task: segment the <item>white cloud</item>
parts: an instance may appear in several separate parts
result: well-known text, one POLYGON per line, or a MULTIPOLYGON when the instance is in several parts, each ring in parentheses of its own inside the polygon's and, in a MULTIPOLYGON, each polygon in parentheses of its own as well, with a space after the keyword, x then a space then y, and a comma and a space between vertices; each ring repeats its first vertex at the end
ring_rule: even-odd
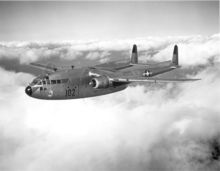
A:
POLYGON ((220 143, 219 137, 220 133, 220 117, 219 113, 220 109, 218 102, 220 98, 220 94, 219 63, 216 62, 214 66, 206 68, 196 76, 203 79, 197 82, 181 84, 168 84, 165 86, 156 88, 151 88, 152 85, 130 87, 124 91, 100 97, 85 99, 62 101, 49 101, 33 99, 25 95, 24 90, 24 86, 33 77, 28 74, 10 72, 0 68, 1 83, 0 81, 0 138, 1 142, 0 153, 0 166, 1 170, 21 170, 25 171, 46 170, 84 170, 170 170, 217 170, 220 164, 220 160, 212 160, 213 148, 210 143, 215 140, 220 143))
POLYGON ((107 51, 101 51, 103 52, 95 51, 91 51, 93 52, 89 52, 86 56, 86 59, 93 60, 97 60, 98 58, 100 63, 105 63, 109 61, 110 61, 110 57, 109 59, 110 53, 107 51))
MULTIPOLYGON (((48 59, 56 57, 62 58, 63 60, 68 59, 68 60, 75 59, 78 57, 83 57, 83 52, 88 52, 85 58, 93 60, 96 59, 104 60, 108 61, 110 57, 110 51, 126 51, 131 53, 132 45, 137 43, 139 51, 144 51, 146 55, 147 53, 153 50, 160 51, 152 58, 158 61, 167 60, 171 60, 174 43, 179 45, 180 61, 182 65, 191 65, 206 64, 212 59, 216 61, 220 61, 219 52, 220 38, 220 34, 216 34, 208 37, 198 36, 189 36, 167 37, 151 37, 131 39, 100 41, 96 40, 84 41, 43 42, 0 42, 0 59, 4 58, 9 59, 18 59, 22 63, 27 63, 37 61, 41 59, 48 59)), ((147 54, 144 58, 142 54, 141 58, 150 59, 147 54)), ((130 54, 126 57, 129 58, 130 54)))
POLYGON ((73 49, 72 50, 71 44, 62 43, 58 44, 55 42, 51 43, 33 42, 35 43, 29 42, 13 42, 11 43, 0 43, 0 60, 1 58, 8 59, 18 59, 22 64, 25 63, 35 62, 35 61, 43 59, 47 59, 56 57, 66 59, 74 59, 79 56, 83 53, 77 50, 73 49))
POLYGON ((86 57, 92 60, 97 59, 101 61, 109 60, 110 50, 117 50, 129 51, 132 44, 136 42, 140 50, 161 50, 153 58, 158 61, 171 59, 173 44, 177 43, 179 47, 180 63, 187 66, 197 66, 203 64, 207 67, 194 77, 203 79, 196 82, 181 84, 168 84, 161 86, 152 84, 132 86, 123 91, 109 95, 85 99, 61 101, 51 101, 39 100, 28 97, 24 92, 25 87, 33 77, 29 74, 13 72, 0 68, 0 159, 0 170, 22 171, 53 170, 84 170, 127 170, 181 170, 185 171, 190 170, 220 170, 220 159, 214 159, 213 154, 219 155, 212 142, 217 142, 217 146, 220 146, 220 109, 219 105, 220 93, 220 66, 219 62, 220 57, 218 49, 219 39, 219 34, 208 37, 197 36, 183 37, 169 37, 164 39, 152 37, 133 40, 122 40, 103 42, 96 41, 84 42, 63 42, 59 43, 25 42, 0 43, 0 58, 19 59, 21 63, 25 63, 43 58, 51 58, 58 55, 63 59, 70 59, 82 55, 84 51, 90 50, 86 57), (206 65, 212 60, 213 65, 206 65))
MULTIPOLYGON (((220 49, 219 51, 220 41, 219 36, 217 37, 213 36, 208 39, 199 37, 200 38, 195 38, 190 40, 186 43, 184 42, 178 43, 179 47, 179 59, 181 64, 186 66, 189 65, 203 65, 208 64, 209 60, 213 60, 217 62, 220 62, 220 49)), ((155 55, 154 59, 159 60, 157 61, 166 60, 170 60, 172 55, 173 45, 171 45, 166 48, 162 50, 157 54, 155 55)))
POLYGON ((101 53, 94 51, 96 52, 91 52, 86 56, 86 60, 87 59, 93 60, 99 58, 100 54, 101 53))

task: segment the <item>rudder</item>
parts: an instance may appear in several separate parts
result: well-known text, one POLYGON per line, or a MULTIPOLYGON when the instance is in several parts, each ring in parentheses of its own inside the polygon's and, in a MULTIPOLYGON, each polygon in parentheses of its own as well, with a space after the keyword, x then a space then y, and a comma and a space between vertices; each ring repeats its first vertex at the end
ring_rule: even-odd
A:
POLYGON ((176 65, 179 65, 178 58, 178 46, 176 45, 175 44, 174 48, 172 60, 172 63, 176 65))
POLYGON ((131 64, 137 64, 138 62, 138 57, 137 46, 135 43, 133 46, 132 52, 131 59, 130 63, 131 61, 131 64))

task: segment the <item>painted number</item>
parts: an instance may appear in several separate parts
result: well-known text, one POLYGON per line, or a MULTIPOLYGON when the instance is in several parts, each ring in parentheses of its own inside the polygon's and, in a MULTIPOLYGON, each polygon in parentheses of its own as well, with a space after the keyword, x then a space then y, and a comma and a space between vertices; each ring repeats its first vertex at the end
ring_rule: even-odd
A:
POLYGON ((65 96, 67 97, 72 96, 76 96, 76 89, 77 87, 72 88, 72 89, 68 87, 65 92, 65 96))

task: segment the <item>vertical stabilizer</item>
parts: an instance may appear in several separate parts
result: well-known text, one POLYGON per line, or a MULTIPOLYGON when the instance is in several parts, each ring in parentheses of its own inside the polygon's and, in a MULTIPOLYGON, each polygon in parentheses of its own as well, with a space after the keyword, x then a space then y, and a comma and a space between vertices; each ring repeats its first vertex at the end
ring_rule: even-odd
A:
POLYGON ((178 63, 178 46, 176 45, 175 44, 174 48, 172 60, 172 63, 176 65, 180 65, 178 63))
POLYGON ((137 46, 135 43, 133 46, 132 52, 131 59, 130 63, 131 61, 131 64, 137 64, 138 62, 138 57, 137 46))

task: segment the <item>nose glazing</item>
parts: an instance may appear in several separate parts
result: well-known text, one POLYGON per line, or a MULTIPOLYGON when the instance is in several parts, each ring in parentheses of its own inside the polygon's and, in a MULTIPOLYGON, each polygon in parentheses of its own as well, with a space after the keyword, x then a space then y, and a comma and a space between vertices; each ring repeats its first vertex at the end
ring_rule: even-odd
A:
POLYGON ((25 91, 27 95, 31 96, 32 94, 32 89, 29 85, 28 87, 26 87, 25 91))

